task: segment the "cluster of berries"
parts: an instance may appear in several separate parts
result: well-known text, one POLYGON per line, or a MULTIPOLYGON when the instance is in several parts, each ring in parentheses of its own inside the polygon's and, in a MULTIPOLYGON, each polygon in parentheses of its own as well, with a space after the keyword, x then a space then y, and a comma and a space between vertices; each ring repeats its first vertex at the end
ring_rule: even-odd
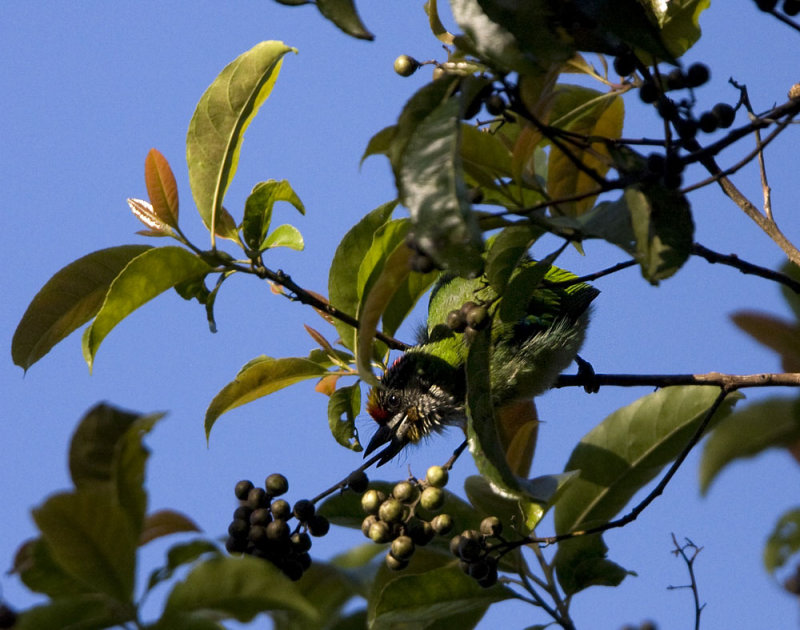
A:
POLYGON ((647 620, 638 625, 629 624, 622 627, 621 630, 657 630, 657 626, 654 621, 647 620))
POLYGON ((15 611, 5 603, 0 602, 0 628, 4 629, 9 628, 13 628, 17 620, 17 615, 15 611))
MULTIPOLYGON (((790 17, 794 17, 800 13, 800 0, 784 0, 782 6, 783 13, 790 17)), ((767 12, 775 11, 778 3, 777 0, 755 0, 757 5, 760 10, 767 12)))
POLYGON ((361 501, 362 508, 367 515, 362 524, 362 533, 376 543, 391 543, 390 549, 385 558, 386 565, 393 570, 401 570, 406 567, 417 546, 427 545, 437 535, 447 535, 453 527, 453 519, 449 514, 440 513, 427 520, 424 512, 438 512, 442 507, 445 500, 444 488, 448 480, 448 471, 439 466, 433 466, 428 469, 425 480, 421 482, 415 479, 399 482, 393 488, 390 496, 376 489, 371 489, 365 492, 361 501))
POLYGON ((464 333, 469 341, 478 331, 483 329, 490 321, 488 310, 485 305, 478 304, 472 301, 467 301, 458 309, 454 309, 447 314, 446 321, 446 325, 452 330, 457 333, 464 333))
POLYGON ((298 580, 312 563, 308 552, 312 544, 310 536, 324 536, 331 526, 325 517, 315 513, 315 506, 311 501, 304 499, 297 501, 292 508, 286 500, 276 498, 288 492, 288 480, 278 473, 267 476, 264 488, 257 487, 249 480, 242 480, 235 485, 235 495, 240 504, 234 512, 232 521, 229 526, 226 548, 230 553, 243 553, 264 559, 275 565, 290 579, 298 580), (293 530, 289 523, 293 518, 298 521, 293 530))
POLYGON ((502 532, 502 523, 496 516, 489 516, 482 520, 478 530, 466 530, 452 538, 450 542, 450 552, 459 559, 459 565, 464 572, 475 579, 481 587, 488 588, 494 585, 498 578, 497 564, 498 558, 490 553, 492 549, 491 539, 495 539, 501 542, 506 542, 501 538, 502 532))

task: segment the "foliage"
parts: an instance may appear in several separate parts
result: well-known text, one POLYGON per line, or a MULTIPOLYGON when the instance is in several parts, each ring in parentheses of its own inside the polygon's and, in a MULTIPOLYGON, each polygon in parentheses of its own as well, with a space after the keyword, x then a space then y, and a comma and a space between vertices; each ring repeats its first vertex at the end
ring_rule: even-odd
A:
MULTIPOLYGON (((26 371, 60 341, 86 323, 82 349, 90 369, 103 339, 134 310, 170 289, 203 305, 214 331, 214 301, 225 280, 247 273, 269 283, 273 291, 312 307, 332 326, 336 341, 307 326, 316 348, 297 357, 256 356, 210 401, 204 422, 207 437, 223 413, 301 381, 317 379, 317 390, 329 396, 329 426, 339 445, 361 451, 354 420, 361 407, 360 383, 378 385, 375 369, 386 371, 390 351, 410 347, 393 336, 420 299, 444 273, 479 279, 497 295, 488 316, 509 323, 525 314, 520 298, 556 283, 546 272, 564 247, 599 238, 626 252, 646 282, 655 286, 675 275, 696 251, 690 199, 681 179, 684 166, 697 161, 725 183, 715 157, 748 132, 790 121, 800 110, 796 99, 750 119, 714 145, 702 146, 697 131, 728 129, 736 117, 723 106, 710 118, 694 111, 694 91, 702 86, 704 67, 683 68, 679 59, 700 36, 698 17, 708 0, 663 3, 610 0, 510 2, 452 0, 450 6, 459 34, 446 31, 435 0, 425 6, 433 35, 445 45, 447 59, 435 62, 434 79, 412 94, 394 123, 373 135, 363 157, 386 156, 394 174, 397 198, 367 213, 344 235, 330 265, 327 298, 307 291, 287 274, 268 267, 271 248, 304 249, 301 231, 289 224, 272 227, 277 203, 307 210, 288 180, 257 182, 237 219, 222 203, 236 170, 245 130, 273 89, 290 46, 272 40, 257 45, 226 66, 200 99, 187 133, 187 159, 193 199, 211 240, 207 250, 189 241, 180 227, 177 183, 167 160, 154 148, 144 160, 148 200, 128 199, 131 210, 148 228, 141 234, 177 240, 169 246, 122 245, 87 254, 56 273, 32 300, 14 335, 11 358, 26 371), (623 134, 627 92, 655 107, 667 130, 648 156, 623 134), (555 252, 530 251, 546 232, 564 241, 555 252), (566 80, 577 73, 596 83, 595 89, 566 80), (226 239, 237 253, 221 249, 217 239, 226 239), (484 109, 490 118, 470 123, 484 109), (619 80, 607 71, 611 57, 619 80)), ((621 518, 632 499, 662 473, 663 485, 707 431, 700 483, 703 492, 730 462, 772 448, 797 449, 800 427, 797 399, 770 399, 733 412, 739 389, 755 383, 733 377, 649 383, 665 388, 634 401, 603 420, 576 445, 562 472, 526 479, 535 450, 536 407, 518 407, 512 420, 493 404, 489 362, 497 342, 488 329, 474 329, 466 356, 466 436, 479 472, 465 484, 466 501, 447 491, 445 505, 458 537, 424 542, 409 562, 390 553, 386 565, 374 561, 375 546, 354 549, 326 563, 315 562, 296 585, 263 557, 226 555, 209 539, 174 544, 163 567, 153 570, 143 593, 136 595, 137 549, 156 537, 197 530, 188 518, 168 510, 148 514, 143 439, 162 416, 141 416, 101 405, 91 410, 77 427, 69 453, 74 489, 52 496, 32 512, 41 536, 22 545, 13 568, 27 587, 50 600, 21 614, 18 628, 100 628, 141 622, 137 608, 148 593, 186 566, 190 571, 172 586, 156 628, 219 628, 224 618, 246 622, 267 611, 277 627, 474 627, 491 604, 526 596, 563 628, 572 628, 568 607, 573 595, 594 585, 618 585, 630 572, 609 559, 603 531, 630 523, 657 495, 655 491, 621 518), (550 559, 535 548, 540 577, 522 551, 543 543, 559 545, 550 559), (554 511, 555 535, 539 539, 535 528, 550 510, 554 511), (367 609, 354 612, 348 601, 365 596, 367 609), (465 539, 478 540, 478 558, 470 557, 465 539), (500 536, 486 517, 499 517, 506 531, 500 536)), ((742 312, 733 318, 741 328, 780 353, 786 373, 799 371, 798 324, 742 312)), ((354 481, 343 480, 315 499, 320 513, 337 525, 367 529, 354 481)), ((796 509, 782 517, 764 552, 768 571, 775 571, 799 550, 796 509)), ((351 0, 317 0, 319 12, 350 36, 372 39, 351 0)), ((790 262, 782 274, 728 259, 719 261, 782 283, 791 306, 798 311, 797 249, 780 240, 790 262)), ((407 502, 392 538, 412 522, 433 523, 433 513, 415 499, 407 502)), ((592 390, 600 381, 585 369, 578 384, 592 390)), ((398 487, 373 481, 371 488, 390 496, 398 487)), ((438 485, 431 480, 414 480, 422 494, 438 485)), ((774 378, 770 384, 797 386, 798 380, 774 378)), ((767 221, 764 230, 778 242, 777 227, 767 221)), ((735 201, 741 196, 729 182, 723 188, 735 201)), ((286 5, 309 4, 304 0, 277 0, 286 5)), ((402 65, 405 75, 423 64, 402 65)))

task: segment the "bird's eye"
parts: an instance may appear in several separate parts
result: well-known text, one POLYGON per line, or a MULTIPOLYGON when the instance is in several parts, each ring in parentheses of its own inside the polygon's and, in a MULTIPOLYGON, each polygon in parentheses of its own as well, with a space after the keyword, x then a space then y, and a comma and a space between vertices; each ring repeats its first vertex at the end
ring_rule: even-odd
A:
POLYGON ((399 397, 395 394, 391 394, 390 393, 387 399, 387 402, 390 407, 395 407, 399 405, 399 397))

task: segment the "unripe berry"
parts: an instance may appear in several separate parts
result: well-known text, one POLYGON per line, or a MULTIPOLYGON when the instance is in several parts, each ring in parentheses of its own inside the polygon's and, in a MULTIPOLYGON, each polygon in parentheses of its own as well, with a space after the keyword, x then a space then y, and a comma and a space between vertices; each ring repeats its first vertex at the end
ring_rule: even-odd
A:
POLYGON ((426 480, 429 485, 438 488, 443 488, 447 485, 449 478, 449 474, 446 469, 437 465, 429 467, 426 473, 426 480))
POLYGON ((378 518, 374 515, 369 515, 362 521, 361 530, 365 536, 369 537, 370 527, 371 529, 372 525, 378 522, 378 518))
POLYGON ((445 500, 444 492, 439 488, 430 486, 422 492, 420 499, 420 505, 427 510, 436 510, 442 507, 445 500))
POLYGON ((454 523, 451 515, 444 513, 435 516, 431 522, 431 527, 437 535, 446 535, 452 530, 454 523))
POLYGON ((265 481, 265 489, 273 497, 282 495, 288 491, 288 481, 285 476, 275 473, 268 476, 265 481))
POLYGON ((383 543, 391 541, 391 529, 388 523, 381 521, 376 521, 371 525, 367 536, 375 543, 383 543))
POLYGON ((408 560, 413 555, 415 548, 414 541, 408 536, 400 536, 394 540, 391 545, 390 552, 395 558, 402 560, 408 560))
POLYGON ((365 513, 370 514, 377 514, 381 505, 386 498, 385 494, 382 492, 374 489, 370 489, 364 493, 361 499, 361 506, 365 513))
POLYGON ((451 554, 455 556, 459 555, 458 551, 461 541, 463 537, 460 534, 455 536, 450 540, 449 545, 449 549, 451 554))
POLYGON ((402 503, 394 498, 387 498, 380 506, 378 513, 379 518, 387 523, 399 522, 402 518, 404 510, 402 503))
POLYGON ((446 325, 455 332, 463 332, 466 327, 466 319, 463 313, 459 310, 453 310, 448 313, 446 320, 446 325))
POLYGON ((489 322, 488 311, 485 306, 476 306, 469 311, 466 315, 466 322, 468 326, 476 330, 479 330, 486 326, 489 322))
POLYGON ((397 57, 394 62, 394 69, 397 74, 404 77, 411 76, 420 66, 419 62, 410 56, 404 54, 397 57))
POLYGON ((252 482, 249 480, 241 480, 236 484, 235 489, 235 494, 236 498, 243 501, 247 500, 250 490, 254 487, 252 482))
POLYGON ((388 552, 385 558, 385 563, 387 567, 391 570, 395 571, 399 571, 405 569, 408 565, 408 561, 399 559, 394 556, 388 552))
POLYGON ((392 491, 392 496, 403 503, 413 503, 417 498, 419 494, 418 488, 413 484, 407 481, 403 481, 395 485, 392 491))
POLYGON ((502 522, 495 516, 490 516, 483 519, 480 524, 480 532, 485 536, 499 536, 502 532, 502 522))

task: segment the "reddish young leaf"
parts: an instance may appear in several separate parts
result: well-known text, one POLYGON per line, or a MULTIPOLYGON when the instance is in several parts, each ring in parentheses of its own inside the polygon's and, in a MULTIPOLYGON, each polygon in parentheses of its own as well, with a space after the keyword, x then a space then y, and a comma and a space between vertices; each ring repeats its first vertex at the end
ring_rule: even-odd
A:
POLYGON ((173 173, 166 158, 154 148, 149 151, 145 161, 145 181, 153 211, 160 220, 171 227, 177 227, 179 206, 177 183, 173 173))

